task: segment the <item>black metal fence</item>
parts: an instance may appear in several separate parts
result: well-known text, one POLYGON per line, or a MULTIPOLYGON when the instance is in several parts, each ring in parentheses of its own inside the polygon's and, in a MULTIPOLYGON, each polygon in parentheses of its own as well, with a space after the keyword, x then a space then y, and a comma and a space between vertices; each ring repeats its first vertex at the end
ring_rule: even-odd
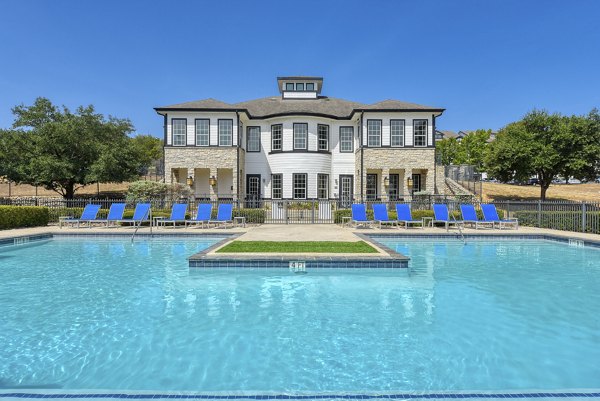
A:
MULTIPOLYGON (((194 218, 199 204, 210 202, 213 206, 213 214, 215 218, 219 204, 226 203, 234 205, 233 217, 244 217, 247 224, 329 224, 342 222, 343 218, 351 216, 350 208, 352 203, 361 203, 360 200, 341 200, 337 199, 291 200, 262 199, 238 200, 223 199, 219 200, 192 200, 152 199, 143 201, 152 203, 152 216, 169 216, 173 203, 188 203, 188 218, 194 218)), ((570 231, 600 234, 600 202, 536 201, 500 201, 494 202, 500 214, 506 218, 518 218, 519 225, 570 231)), ((78 217, 85 206, 90 203, 102 205, 99 217, 106 217, 111 203, 122 202, 127 204, 127 213, 133 214, 136 202, 124 199, 101 199, 95 198, 85 199, 81 198, 69 200, 60 198, 26 197, 22 198, 0 198, 0 205, 37 206, 49 207, 52 222, 58 222, 60 216, 78 217)), ((431 213, 433 203, 445 203, 460 220, 460 204, 465 203, 473 204, 479 212, 481 202, 470 196, 454 196, 420 195, 400 200, 378 199, 364 201, 370 214, 373 204, 380 203, 387 204, 392 218, 394 218, 395 204, 400 203, 409 203, 413 211, 420 215, 431 213)))

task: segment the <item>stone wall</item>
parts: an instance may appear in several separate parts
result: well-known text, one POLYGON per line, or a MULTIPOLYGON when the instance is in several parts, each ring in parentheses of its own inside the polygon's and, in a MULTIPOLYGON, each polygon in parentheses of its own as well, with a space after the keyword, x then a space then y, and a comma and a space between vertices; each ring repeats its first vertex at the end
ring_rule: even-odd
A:
MULTIPOLYGON (((380 175, 379 182, 379 189, 378 193, 385 196, 387 191, 383 183, 383 177, 389 176, 389 174, 399 174, 402 188, 401 194, 406 196, 409 192, 407 186, 407 178, 414 173, 418 173, 422 174, 423 183, 422 190, 434 194, 436 185, 436 176, 444 176, 444 170, 436 171, 435 160, 435 149, 431 148, 419 149, 364 148, 364 168, 361 172, 363 181, 363 187, 366 186, 366 175, 370 170, 380 175)), ((360 195, 360 176, 356 178, 355 190, 355 194, 360 195)), ((360 170, 361 155, 359 150, 356 154, 356 162, 357 170, 360 170)), ((439 193, 443 193, 445 188, 437 188, 439 193)))
MULTIPOLYGON (((237 186, 238 173, 237 170, 237 147, 210 147, 206 148, 196 147, 164 147, 165 163, 165 181, 169 183, 174 181, 172 174, 173 169, 187 169, 187 176, 194 178, 194 169, 210 169, 209 176, 214 176, 218 179, 218 169, 232 169, 233 175, 233 183, 234 193, 237 186)), ((213 188, 211 186, 211 195, 216 195, 213 188)), ((243 160, 240 156, 240 166, 243 166, 243 160)), ((241 154, 244 151, 240 150, 241 154)))

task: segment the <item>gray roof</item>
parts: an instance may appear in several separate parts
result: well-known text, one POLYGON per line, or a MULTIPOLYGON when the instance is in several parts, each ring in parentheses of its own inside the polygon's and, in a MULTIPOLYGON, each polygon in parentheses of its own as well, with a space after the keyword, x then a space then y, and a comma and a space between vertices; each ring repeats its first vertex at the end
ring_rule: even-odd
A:
POLYGON ((443 112, 445 109, 404 102, 396 100, 387 100, 369 105, 346 100, 322 96, 315 99, 284 99, 278 96, 262 98, 238 103, 230 104, 214 99, 207 99, 154 108, 157 112, 166 111, 244 111, 252 118, 263 118, 295 114, 324 116, 339 119, 346 119, 351 117, 354 112, 367 111, 422 111, 443 112))
POLYGON ((436 130, 436 133, 440 133, 441 134, 443 138, 455 138, 458 136, 454 131, 448 130, 436 130))

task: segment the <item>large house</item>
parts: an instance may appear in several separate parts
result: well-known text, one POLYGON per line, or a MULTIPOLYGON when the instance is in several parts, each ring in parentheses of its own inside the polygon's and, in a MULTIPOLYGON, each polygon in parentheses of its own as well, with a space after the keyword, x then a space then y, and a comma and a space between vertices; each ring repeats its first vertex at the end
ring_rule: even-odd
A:
POLYGON ((213 99, 195 101, 154 108, 164 119, 164 162, 166 182, 177 182, 191 185, 196 198, 209 199, 337 199, 348 200, 401 199, 419 191, 432 194, 443 192, 443 171, 436 171, 434 134, 437 119, 445 109, 392 100, 386 100, 370 105, 321 95, 324 79, 319 77, 295 76, 276 78, 280 95, 232 104, 213 99))

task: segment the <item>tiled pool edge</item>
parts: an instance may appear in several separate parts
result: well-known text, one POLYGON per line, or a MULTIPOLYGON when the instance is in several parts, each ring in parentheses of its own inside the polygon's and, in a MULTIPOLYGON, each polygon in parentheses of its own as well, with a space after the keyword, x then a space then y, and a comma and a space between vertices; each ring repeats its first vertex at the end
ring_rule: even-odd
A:
MULTIPOLYGON (((479 234, 469 233, 464 235, 464 239, 481 240, 489 239, 502 240, 517 240, 521 239, 530 240, 547 240, 565 243, 569 243, 569 240, 574 239, 581 242, 586 246, 600 248, 600 238, 594 240, 570 237, 568 235, 552 234, 523 234, 517 233, 511 234, 503 233, 479 234)), ((369 237, 374 240, 381 239, 441 239, 452 239, 461 240, 461 235, 453 233, 426 234, 416 233, 407 234, 397 233, 366 233, 361 235, 369 237)), ((377 241, 379 248, 385 246, 377 241)))
POLYGON ((407 269, 409 258, 362 235, 356 235, 377 248, 384 250, 387 254, 379 257, 343 254, 345 255, 327 254, 320 255, 290 254, 279 254, 267 253, 247 255, 242 253, 238 254, 214 254, 214 250, 235 239, 235 237, 230 237, 188 258, 190 268, 201 269, 216 269, 220 268, 233 269, 278 268, 288 268, 291 261, 304 261, 307 269, 330 269, 334 268, 353 269, 375 268, 380 269, 407 269))
POLYGON ((367 392, 355 393, 336 392, 326 393, 283 393, 267 392, 263 393, 245 392, 239 392, 225 393, 221 392, 209 393, 177 392, 166 392, 104 391, 61 391, 53 392, 41 390, 28 392, 11 390, 0 390, 0 398, 9 399, 37 399, 41 398, 64 399, 89 399, 93 398, 112 399, 191 399, 214 400, 331 400, 346 399, 351 400, 396 399, 454 399, 461 398, 474 400, 483 399, 502 399, 506 398, 521 399, 538 399, 542 398, 557 399, 600 399, 600 391, 594 390, 550 390, 542 391, 538 390, 524 391, 485 391, 469 392, 465 391, 445 392, 391 392, 371 393, 367 392))

